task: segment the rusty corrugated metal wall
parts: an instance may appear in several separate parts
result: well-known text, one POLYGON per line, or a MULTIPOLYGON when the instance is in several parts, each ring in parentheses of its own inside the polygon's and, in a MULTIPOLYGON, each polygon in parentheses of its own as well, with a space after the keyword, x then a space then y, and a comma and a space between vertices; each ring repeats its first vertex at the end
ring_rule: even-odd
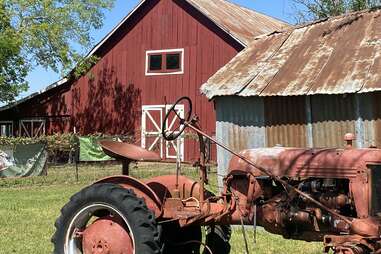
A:
MULTIPOLYGON (((216 100, 216 116, 217 120, 216 125, 216 136, 217 140, 237 151, 246 148, 262 147, 266 145, 266 133, 264 119, 264 114, 263 99, 258 97, 247 98, 228 96, 230 97, 221 97, 216 100)), ((222 175, 226 175, 229 161, 231 157, 230 153, 219 147, 217 147, 217 156, 219 176, 219 186, 222 186, 222 175)))
POLYGON ((356 95, 356 102, 358 106, 358 118, 356 122, 356 126, 357 144, 358 147, 367 147, 374 146, 381 147, 381 93, 372 93, 371 95, 363 94, 356 95))
POLYGON ((305 108, 305 98, 301 96, 296 96, 292 97, 271 97, 263 98, 264 100, 265 119, 267 146, 272 147, 270 146, 281 145, 291 147, 303 147, 307 145, 306 133, 307 131, 306 125, 307 121, 305 112, 300 110, 295 109, 305 108))
POLYGON ((356 112, 355 95, 351 94, 352 95, 319 95, 311 96, 311 103, 313 144, 314 147, 343 147, 344 142, 343 137, 347 132, 355 133, 356 112))
MULTIPOLYGON (((277 145, 296 147, 344 147, 344 134, 350 132, 357 134, 355 146, 359 148, 374 146, 381 147, 381 92, 373 92, 375 93, 332 95, 296 96, 278 97, 250 97, 228 96, 219 97, 215 98, 217 116, 216 133, 217 139, 237 151, 248 148, 263 147, 271 147, 277 145)), ((226 174, 231 156, 225 150, 217 149, 218 169, 220 175, 226 174)))

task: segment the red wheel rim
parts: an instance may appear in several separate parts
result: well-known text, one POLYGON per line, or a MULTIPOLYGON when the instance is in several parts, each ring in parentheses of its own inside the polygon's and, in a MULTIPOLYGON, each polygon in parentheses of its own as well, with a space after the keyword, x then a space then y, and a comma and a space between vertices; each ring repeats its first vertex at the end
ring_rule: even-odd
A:
POLYGON ((97 220, 89 226, 86 229, 83 233, 82 244, 84 254, 131 254, 134 252, 133 243, 132 239, 124 224, 122 220, 116 217, 106 216, 108 217, 101 218, 97 220))
POLYGON ((134 241, 133 233, 127 220, 122 213, 112 206, 102 203, 92 203, 76 213, 72 219, 67 230, 64 249, 66 254, 135 254, 134 241), (100 218, 99 214, 104 214, 100 218))

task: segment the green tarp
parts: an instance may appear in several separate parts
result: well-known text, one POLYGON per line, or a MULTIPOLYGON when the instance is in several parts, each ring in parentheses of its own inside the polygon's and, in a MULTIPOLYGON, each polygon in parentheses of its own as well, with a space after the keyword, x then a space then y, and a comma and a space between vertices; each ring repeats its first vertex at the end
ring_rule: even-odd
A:
POLYGON ((113 160, 114 159, 110 157, 105 154, 100 146, 98 142, 105 139, 106 138, 96 137, 78 137, 79 141, 79 161, 84 162, 108 161, 113 160))
POLYGON ((10 146, 0 146, 0 178, 11 177, 15 177, 38 176, 42 175, 46 172, 45 168, 48 157, 45 144, 31 144, 24 145, 20 145, 10 146))

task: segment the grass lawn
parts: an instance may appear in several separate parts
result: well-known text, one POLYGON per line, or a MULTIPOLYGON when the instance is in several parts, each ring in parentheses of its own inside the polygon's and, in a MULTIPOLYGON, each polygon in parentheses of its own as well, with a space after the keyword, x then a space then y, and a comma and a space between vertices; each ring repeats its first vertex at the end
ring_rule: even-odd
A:
MULTIPOLYGON (((0 180, 0 254, 19 253, 41 254, 52 253, 52 246, 50 239, 54 231, 54 223, 59 214, 61 208, 71 196, 85 186, 100 178, 111 175, 119 174, 121 166, 109 165, 81 165, 79 169, 79 178, 76 182, 74 166, 50 167, 48 171, 48 176, 19 179, 10 179, 0 180)), ((247 229, 247 236, 249 241, 250 253, 263 254, 285 254, 292 253, 317 254, 322 252, 322 245, 318 243, 308 243, 297 241, 284 240, 281 236, 272 235, 259 228, 257 235, 257 244, 253 244, 253 229, 247 229)), ((144 178, 156 175, 173 173, 174 165, 141 163, 132 170, 132 175, 137 177, 144 178)), ((231 241, 232 249, 231 253, 244 254, 245 250, 244 243, 240 227, 235 227, 231 241)), ((192 177, 196 177, 196 172, 194 168, 185 167, 183 171, 192 177)))

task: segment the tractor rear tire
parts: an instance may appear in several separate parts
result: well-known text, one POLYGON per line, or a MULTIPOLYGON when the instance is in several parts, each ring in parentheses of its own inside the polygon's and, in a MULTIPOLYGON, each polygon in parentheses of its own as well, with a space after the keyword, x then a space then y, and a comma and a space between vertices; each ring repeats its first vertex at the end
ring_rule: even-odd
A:
MULTIPOLYGON (((229 242, 231 237, 231 232, 232 234, 231 227, 228 225, 214 225, 212 226, 208 226, 206 229, 206 241, 205 243, 209 248, 212 252, 212 254, 228 254, 230 253, 231 247, 229 242)), ((205 247, 203 254, 211 254, 205 247)))
MULTIPOLYGON (((52 239, 54 246, 54 254, 69 254, 76 253, 79 249, 79 253, 83 253, 82 243, 76 233, 79 227, 85 231, 92 226, 86 223, 91 223, 90 218, 94 217, 100 220, 110 218, 110 216, 120 216, 119 221, 123 220, 121 224, 122 231, 130 237, 133 244, 129 246, 132 246, 133 253, 138 254, 142 253, 149 254, 157 254, 161 253, 161 249, 160 233, 157 226, 154 214, 148 209, 143 199, 137 197, 132 190, 125 189, 116 184, 104 183, 88 186, 70 198, 70 200, 61 210, 61 215, 55 223, 56 231, 52 239), (70 251, 68 245, 71 249, 75 248, 75 251, 70 251)), ((130 253, 131 251, 123 251, 122 253, 130 253)), ((122 248, 125 248, 124 243, 122 243, 122 248)), ((107 238, 107 232, 103 234, 107 238)), ((116 245, 120 244, 119 240, 116 245)), ((111 247, 106 245, 107 248, 111 247)))

